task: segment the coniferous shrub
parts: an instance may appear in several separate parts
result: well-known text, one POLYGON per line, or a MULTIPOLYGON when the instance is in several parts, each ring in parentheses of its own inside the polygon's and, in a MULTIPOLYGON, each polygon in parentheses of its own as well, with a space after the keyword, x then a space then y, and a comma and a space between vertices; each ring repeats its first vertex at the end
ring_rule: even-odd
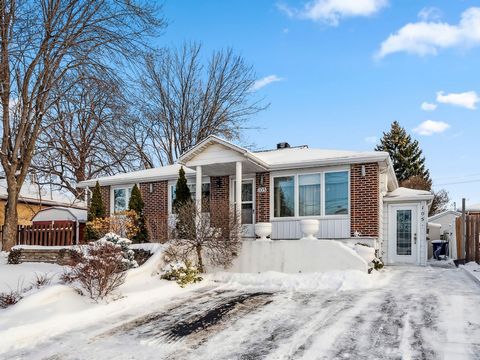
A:
POLYGON ((136 184, 132 188, 129 204, 129 210, 136 212, 137 216, 135 220, 137 232, 131 239, 134 243, 144 243, 149 241, 149 237, 144 209, 145 205, 143 200, 141 194, 140 190, 136 184))
POLYGON ((182 206, 188 202, 192 201, 191 194, 190 190, 187 184, 187 181, 183 167, 181 167, 179 171, 179 175, 177 180, 175 194, 175 199, 173 203, 173 207, 175 212, 182 206))
POLYGON ((97 180, 95 187, 92 192, 92 196, 89 207, 88 211, 87 216, 88 223, 86 224, 84 237, 86 241, 93 240, 98 240, 98 232, 92 227, 92 223, 98 219, 103 219, 106 215, 105 206, 104 206, 101 194, 100 185, 97 180))

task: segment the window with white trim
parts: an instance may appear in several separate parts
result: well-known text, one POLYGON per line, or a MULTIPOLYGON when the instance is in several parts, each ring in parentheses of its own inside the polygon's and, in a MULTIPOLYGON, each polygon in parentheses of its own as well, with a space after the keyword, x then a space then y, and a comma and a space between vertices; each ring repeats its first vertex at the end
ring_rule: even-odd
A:
POLYGON ((273 217, 277 218, 318 216, 349 215, 349 171, 325 171, 327 172, 307 173, 273 176, 273 217))
MULTIPOLYGON (((202 183, 202 212, 207 212, 209 211, 210 201, 209 202, 210 196, 210 183, 202 183)), ((172 184, 170 188, 170 205, 172 206, 176 198, 176 184, 172 184)), ((187 185, 190 191, 192 201, 196 201, 196 184, 189 184, 187 185)), ((173 210, 172 208, 171 211, 173 210)))
POLYGON ((274 189, 273 193, 274 197, 274 217, 290 217, 294 216, 295 210, 295 193, 294 195, 295 187, 295 176, 286 176, 282 177, 274 177, 274 189))
POLYGON ((321 174, 317 173, 317 174, 298 175, 299 189, 299 216, 317 216, 321 215, 321 174))
POLYGON ((347 170, 342 172, 331 172, 325 173, 325 215, 339 215, 348 214, 349 195, 348 178, 348 174, 347 170))
POLYGON ((126 186, 124 187, 117 187, 113 188, 113 213, 116 214, 120 213, 124 211, 128 210, 128 206, 131 194, 132 186, 126 186))

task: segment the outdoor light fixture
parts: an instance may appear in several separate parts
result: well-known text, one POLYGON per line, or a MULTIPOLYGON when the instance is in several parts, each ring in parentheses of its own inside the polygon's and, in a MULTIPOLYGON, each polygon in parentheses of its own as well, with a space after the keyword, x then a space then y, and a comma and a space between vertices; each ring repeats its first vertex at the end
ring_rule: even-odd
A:
POLYGON ((152 193, 153 191, 153 183, 150 183, 149 186, 149 192, 152 193))
POLYGON ((361 176, 364 177, 366 176, 366 170, 365 165, 362 165, 361 170, 361 176))
POLYGON ((221 187, 221 179, 222 178, 218 177, 216 179, 216 187, 219 188, 221 187))
POLYGON ((260 186, 263 187, 264 185, 264 177, 263 173, 260 177, 260 186))

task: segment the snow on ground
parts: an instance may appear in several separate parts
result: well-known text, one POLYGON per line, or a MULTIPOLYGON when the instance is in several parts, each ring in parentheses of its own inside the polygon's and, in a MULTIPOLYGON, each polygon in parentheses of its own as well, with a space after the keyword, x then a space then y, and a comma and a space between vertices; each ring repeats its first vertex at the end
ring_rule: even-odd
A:
POLYGON ((131 272, 122 290, 124 297, 109 304, 94 304, 70 291, 52 287, 0 313, 0 357, 7 359, 80 359, 103 358, 128 359, 297 359, 480 359, 480 312, 472 310, 480 308, 480 287, 461 270, 450 267, 395 267, 370 275, 353 272, 338 272, 322 274, 209 274, 203 283, 182 290, 174 283, 159 280, 157 276, 148 276, 157 271, 158 262, 152 257, 145 265, 131 272))
POLYGON ((470 262, 462 266, 464 270, 465 270, 474 278, 478 280, 478 281, 480 285, 480 265, 475 262, 470 262))
POLYGON ((7 264, 7 252, 0 252, 0 292, 20 291, 24 288, 28 288, 36 277, 36 274, 40 275, 47 274, 51 277, 51 282, 54 283, 58 281, 58 275, 63 273, 63 267, 55 264, 41 263, 27 263, 12 265, 7 264))

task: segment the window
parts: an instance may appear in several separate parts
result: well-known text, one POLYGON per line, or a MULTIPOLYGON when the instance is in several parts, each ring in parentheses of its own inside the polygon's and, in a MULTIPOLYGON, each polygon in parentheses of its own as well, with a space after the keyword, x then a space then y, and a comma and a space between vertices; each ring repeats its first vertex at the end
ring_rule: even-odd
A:
POLYGON ((114 214, 120 213, 120 212, 128 210, 128 204, 130 199, 131 191, 132 187, 125 187, 121 188, 114 188, 113 191, 113 206, 114 206, 113 210, 114 214))
POLYGON ((321 215, 321 174, 311 174, 307 175, 298 175, 299 189, 299 216, 317 216, 321 215))
POLYGON ((274 217, 291 217, 295 215, 295 192, 294 188, 295 180, 294 176, 287 176, 283 177, 278 177, 274 178, 274 217))
POLYGON ((340 172, 333 172, 325 173, 325 215, 335 215, 348 214, 348 200, 349 196, 348 191, 348 171, 344 171, 340 172))
MULTIPOLYGON (((202 195, 203 199, 202 204, 202 212, 209 212, 210 206, 210 183, 203 183, 202 186, 202 195)), ((195 201, 196 197, 196 185, 194 184, 187 184, 188 188, 189 188, 192 200, 193 201, 195 201)), ((176 198, 176 185, 171 185, 171 200, 170 204, 173 205, 174 201, 176 198)))

